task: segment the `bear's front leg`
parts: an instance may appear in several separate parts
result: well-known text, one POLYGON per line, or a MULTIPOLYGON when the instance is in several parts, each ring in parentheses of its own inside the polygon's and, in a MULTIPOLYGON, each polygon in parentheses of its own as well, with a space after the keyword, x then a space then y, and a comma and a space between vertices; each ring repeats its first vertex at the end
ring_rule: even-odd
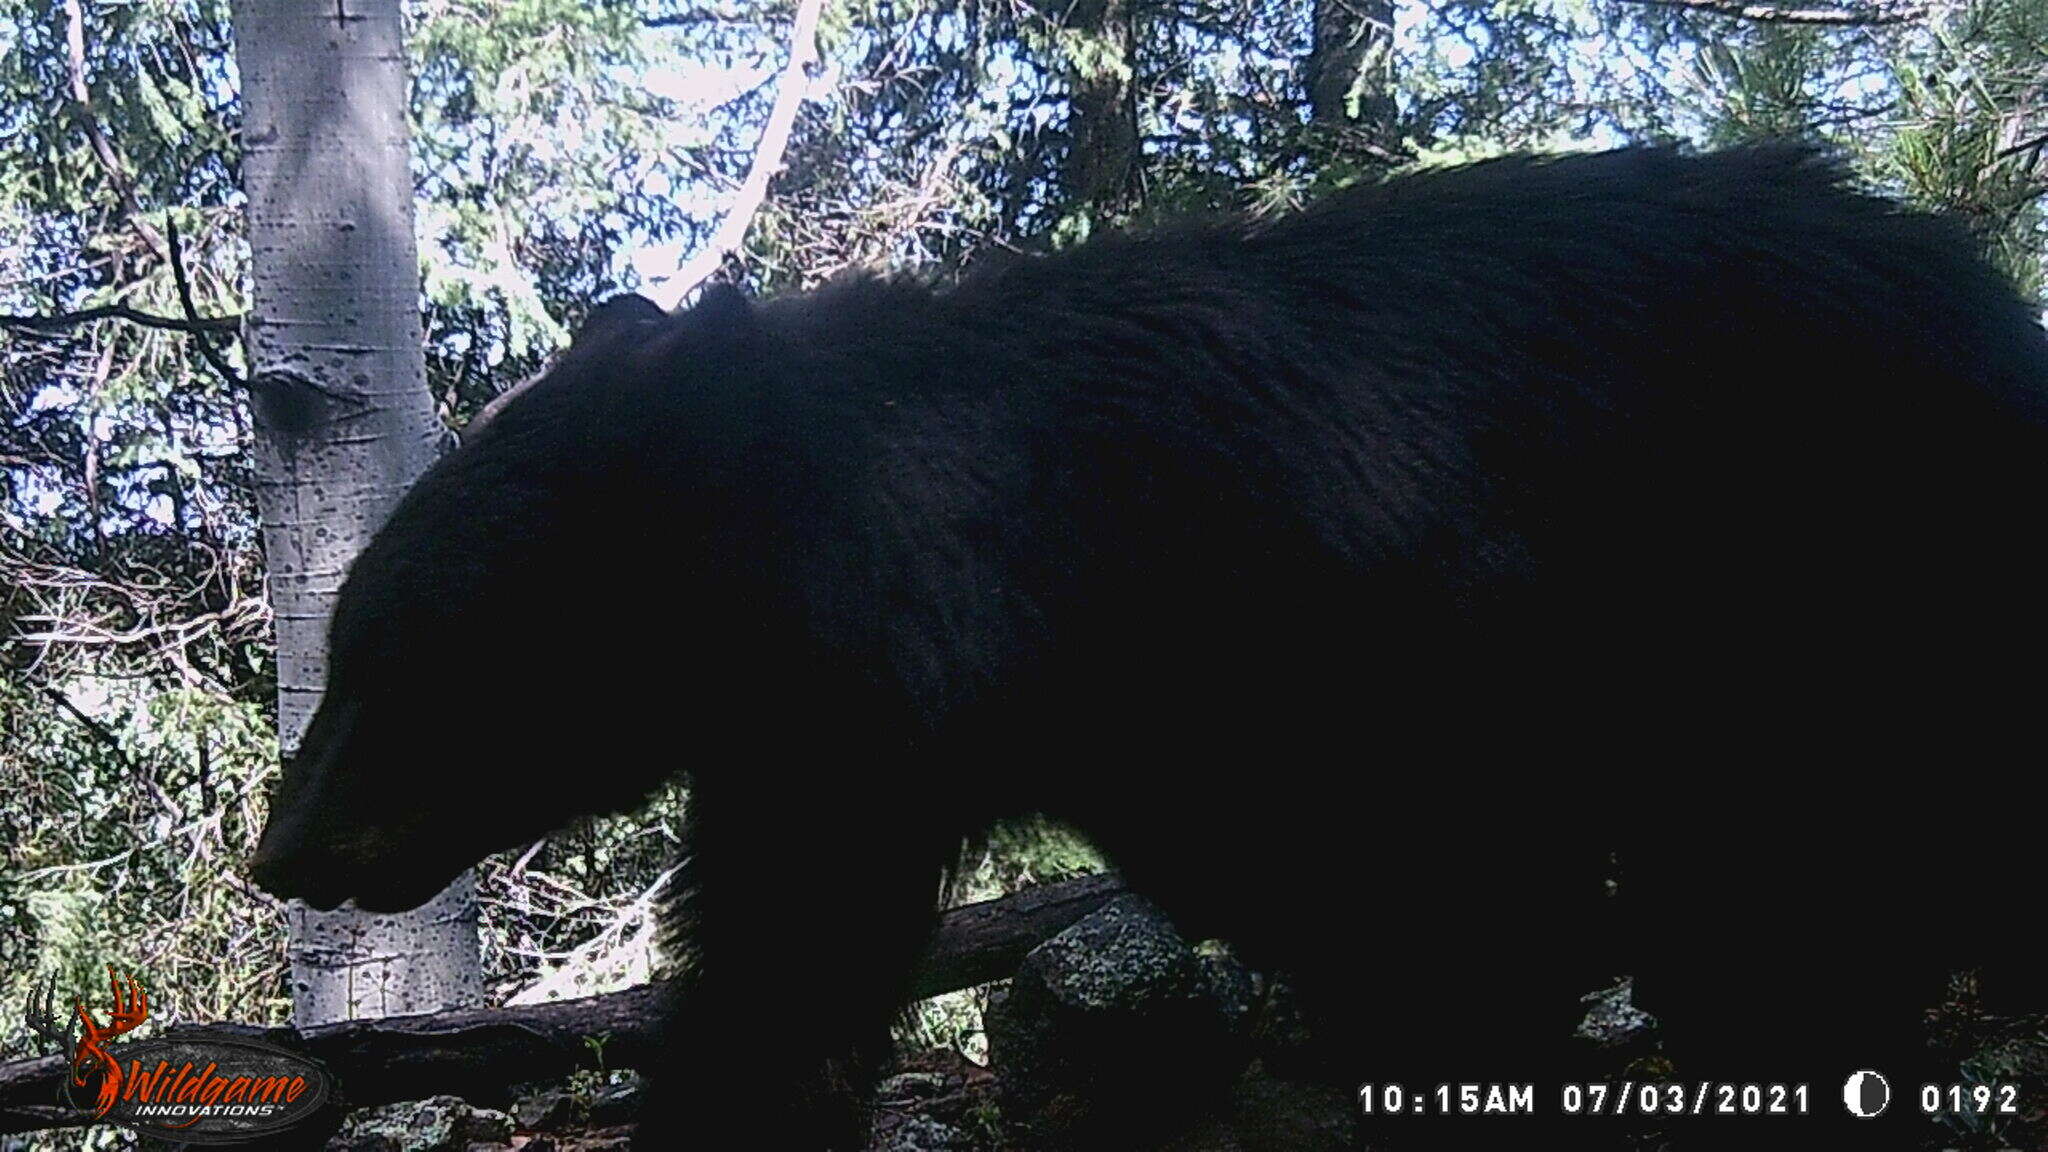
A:
POLYGON ((898 826, 893 813, 876 814, 873 799, 792 789, 774 794, 700 786, 693 791, 687 887, 677 899, 674 925, 685 974, 664 1027, 663 1062, 650 1073, 651 1089, 635 1147, 661 1149, 711 1146, 712 1134, 746 1130, 748 1148, 854 1152, 864 1143, 869 1085, 890 1054, 889 1024, 904 1003, 913 973, 929 941, 943 870, 958 856, 959 840, 898 826))

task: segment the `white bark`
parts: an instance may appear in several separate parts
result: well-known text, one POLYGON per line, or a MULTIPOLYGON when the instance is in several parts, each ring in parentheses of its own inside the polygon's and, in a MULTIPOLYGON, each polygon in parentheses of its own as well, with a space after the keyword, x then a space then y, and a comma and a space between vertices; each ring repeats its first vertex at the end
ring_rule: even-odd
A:
MULTIPOLYGON (((287 755, 294 751, 325 685, 325 628, 348 565, 410 483, 432 462, 444 441, 424 380, 400 0, 234 0, 233 15, 244 112, 244 170, 252 264, 252 303, 247 326, 262 521, 278 646, 280 738, 287 755)), ((474 888, 467 874, 424 908, 396 915, 311 911, 294 900, 289 915, 295 1023, 302 1027, 340 1019, 434 1011, 481 1002, 474 888)))

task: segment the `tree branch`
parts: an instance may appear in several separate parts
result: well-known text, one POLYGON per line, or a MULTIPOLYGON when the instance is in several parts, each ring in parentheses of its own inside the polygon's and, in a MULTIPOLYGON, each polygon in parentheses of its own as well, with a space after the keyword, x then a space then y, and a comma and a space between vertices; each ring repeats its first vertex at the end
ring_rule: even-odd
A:
POLYGON ((2038 153, 2048 148, 2048 134, 2042 134, 2029 139, 2022 140, 2002 149, 1997 153, 1996 158, 2003 160, 2031 151, 2038 153))
POLYGON ((509 388, 493 397, 482 406, 459 431, 458 439, 465 441, 473 437, 492 421, 504 407, 544 377, 553 364, 553 356, 542 367, 517 382, 509 388))
POLYGON ((145 220, 133 179, 93 112, 87 79, 84 40, 84 20, 80 0, 63 0, 66 24, 67 64, 71 103, 99 163, 113 185, 131 225, 155 254, 164 255, 167 247, 163 236, 145 220))
POLYGON ((1924 4, 1879 3, 1864 7, 1845 5, 1826 5, 1807 7, 1789 7, 1771 3, 1750 3, 1743 0, 1618 0, 1623 3, 1649 7, 1673 8, 1759 22, 1835 26, 1879 26, 1911 22, 1927 15, 1930 8, 1924 4))
POLYGON ((82 710, 64 693, 53 687, 44 684, 41 691, 90 733, 119 760, 133 774, 139 775, 140 769, 114 733, 98 720, 82 710))
POLYGON ((644 293, 665 309, 674 309, 682 298, 712 276, 730 254, 740 249, 752 220, 765 199, 769 181, 780 169, 797 113, 804 100, 808 66, 818 59, 816 31, 823 0, 799 0, 793 25, 789 58, 780 76, 776 99, 748 172, 726 214, 708 244, 662 283, 648 287, 644 293))
MULTIPOLYGON (((200 321, 192 295, 174 218, 167 216, 168 250, 176 288, 182 309, 188 322, 196 324, 200 321)), ((202 331, 195 331, 195 341, 202 356, 221 378, 231 386, 238 389, 244 385, 244 381, 213 346, 209 335, 202 331)))
POLYGON ((691 12, 644 16, 638 21, 642 28, 663 28, 714 25, 749 26, 761 22, 751 17, 735 13, 708 11, 691 12))
POLYGON ((124 320, 141 326, 192 333, 234 333, 240 330, 241 316, 176 318, 145 313, 125 305, 102 305, 80 310, 48 315, 0 315, 0 326, 24 331, 41 332, 56 331, 104 319, 124 320))

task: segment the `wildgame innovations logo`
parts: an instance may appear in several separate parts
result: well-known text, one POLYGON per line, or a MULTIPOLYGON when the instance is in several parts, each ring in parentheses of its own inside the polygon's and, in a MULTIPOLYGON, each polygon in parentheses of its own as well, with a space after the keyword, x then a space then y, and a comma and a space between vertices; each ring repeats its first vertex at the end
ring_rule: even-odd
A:
POLYGON ((148 1020, 148 996, 140 983, 107 969, 113 996, 103 1025, 82 999, 63 1027, 55 1010, 55 981, 31 993, 26 1021, 37 1034, 56 1046, 69 1062, 59 1090, 59 1105, 77 1110, 86 1122, 105 1121, 123 1125, 145 1135, 187 1143, 236 1143, 274 1134, 307 1118, 322 1105, 332 1085, 325 1069, 308 1057, 259 1041, 213 1037, 169 1037, 110 1044, 148 1020))

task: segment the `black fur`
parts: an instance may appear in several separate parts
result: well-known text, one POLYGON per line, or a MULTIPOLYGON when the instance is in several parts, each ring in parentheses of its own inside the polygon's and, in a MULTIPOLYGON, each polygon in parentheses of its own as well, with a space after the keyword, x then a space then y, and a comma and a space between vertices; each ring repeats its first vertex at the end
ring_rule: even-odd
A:
MULTIPOLYGON (((486 852, 522 843, 579 813, 625 809, 673 772, 690 774, 699 985, 681 1008, 665 1083, 677 1117, 775 1117, 820 1065, 876 1038, 899 1003, 959 839, 1006 815, 1043 810, 1081 827, 1190 934, 1231 937, 1254 962, 1294 968, 1353 1043, 1344 1066, 1358 1079, 1548 1075, 1534 1042, 1562 1032, 1597 973, 1635 971, 1688 1076, 1809 1078, 1828 1105, 1848 1068, 1910 1049, 1927 972, 1985 958, 2021 889, 2029 666, 2041 650, 2038 509, 2048 477, 2048 341, 2022 304, 1949 225, 1848 190, 1835 168, 1793 148, 1692 157, 1645 149, 1402 176, 1270 223, 1224 219, 1012 263, 947 290, 875 278, 751 306, 722 293, 715 308, 598 331, 415 488, 353 568, 333 625, 329 694, 279 795, 256 873, 275 892, 404 907, 486 852), (1615 938, 1598 932, 1597 859, 1622 846, 1632 918, 1615 938), (1797 1017, 1760 1028, 1753 1013, 1791 996, 1797 1017)), ((816 1108, 788 1146, 826 1144, 834 1121, 816 1108)))

